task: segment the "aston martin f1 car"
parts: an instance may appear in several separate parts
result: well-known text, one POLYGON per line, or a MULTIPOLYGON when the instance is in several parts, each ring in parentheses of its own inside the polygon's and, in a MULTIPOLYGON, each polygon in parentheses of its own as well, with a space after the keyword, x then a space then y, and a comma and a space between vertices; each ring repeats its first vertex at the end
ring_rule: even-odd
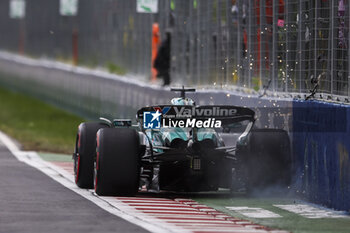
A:
POLYGON ((171 100, 171 105, 151 106, 138 109, 136 116, 136 125, 129 119, 121 119, 109 120, 101 117, 99 122, 86 122, 79 125, 76 142, 75 151, 73 155, 74 163, 75 181, 78 187, 87 189, 94 188, 97 195, 134 195, 141 190, 153 192, 165 191, 186 192, 215 191, 221 188, 234 191, 241 190, 249 191, 254 188, 267 186, 273 184, 289 184, 291 171, 290 158, 290 144, 287 131, 272 129, 254 129, 255 113, 251 109, 237 106, 217 105, 197 106, 192 99, 185 97, 186 93, 195 89, 171 89, 181 92, 181 96, 171 100))

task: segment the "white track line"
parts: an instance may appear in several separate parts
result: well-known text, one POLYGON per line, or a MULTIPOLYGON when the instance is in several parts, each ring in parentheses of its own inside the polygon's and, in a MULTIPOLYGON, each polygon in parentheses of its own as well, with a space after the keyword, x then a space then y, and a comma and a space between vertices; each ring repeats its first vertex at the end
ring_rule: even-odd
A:
MULTIPOLYGON (((135 200, 141 200, 145 201, 150 200, 149 197, 116 197, 116 199, 121 200, 128 200, 126 201, 135 200)), ((165 198, 152 198, 152 201, 169 201, 169 199, 165 198)))
POLYGON ((194 211, 183 211, 167 210, 145 210, 142 212, 152 214, 168 214, 166 213, 173 214, 189 215, 192 214, 203 215, 207 215, 207 213, 201 213, 197 211, 193 210, 194 211))
POLYGON ((123 202, 126 203, 131 206, 144 207, 151 206, 168 207, 172 208, 175 207, 175 208, 184 207, 188 208, 188 206, 182 204, 176 203, 172 202, 174 203, 161 203, 157 202, 153 203, 152 202, 150 203, 140 202, 142 203, 132 202, 123 202))
POLYGON ((243 207, 225 207, 228 209, 238 213, 245 216, 252 218, 281 218, 282 216, 271 211, 260 208, 245 207, 245 206, 243 207))
MULTIPOLYGON (((152 199, 151 199, 147 201, 145 200, 122 200, 122 202, 130 204, 136 203, 137 204, 143 204, 141 203, 146 204, 174 204, 174 201, 173 200, 161 201, 152 201, 152 199)), ((177 204, 179 204, 178 202, 177 204)))
POLYGON ((150 216, 154 216, 159 218, 162 219, 162 218, 169 219, 203 219, 210 220, 214 219, 216 220, 219 219, 215 217, 210 215, 194 215, 196 214, 190 215, 184 215, 178 216, 171 214, 149 214, 150 216))
POLYGON ((195 209, 188 207, 187 208, 183 207, 172 207, 171 209, 168 207, 161 207, 153 206, 155 207, 149 206, 143 206, 145 207, 139 206, 137 206, 133 208, 137 209, 142 210, 182 210, 191 211, 195 209))
POLYGON ((291 204, 287 205, 274 205, 274 206, 293 213, 298 214, 304 217, 312 219, 325 218, 350 218, 350 216, 344 211, 337 211, 323 207, 317 206, 318 205, 304 204, 291 204))

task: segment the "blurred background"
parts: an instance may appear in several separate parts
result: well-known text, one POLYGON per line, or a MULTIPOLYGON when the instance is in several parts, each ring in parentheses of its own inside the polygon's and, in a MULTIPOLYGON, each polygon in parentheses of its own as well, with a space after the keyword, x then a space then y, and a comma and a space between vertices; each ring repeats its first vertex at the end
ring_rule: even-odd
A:
POLYGON ((313 86, 310 82, 311 78, 319 77, 319 91, 332 95, 350 96, 349 79, 349 0, 167 0, 156 1, 152 0, 129 1, 123 0, 0 0, 0 49, 36 58, 47 58, 89 67, 104 67, 113 72, 120 74, 131 74, 145 80, 155 80, 155 74, 151 72, 152 64, 157 48, 169 32, 171 39, 171 47, 170 51, 171 63, 170 75, 172 84, 180 84, 202 86, 237 86, 258 91, 266 87, 272 91, 294 93, 308 93, 313 86), (144 1, 152 6, 152 1, 157 3, 155 9, 139 8, 144 1))

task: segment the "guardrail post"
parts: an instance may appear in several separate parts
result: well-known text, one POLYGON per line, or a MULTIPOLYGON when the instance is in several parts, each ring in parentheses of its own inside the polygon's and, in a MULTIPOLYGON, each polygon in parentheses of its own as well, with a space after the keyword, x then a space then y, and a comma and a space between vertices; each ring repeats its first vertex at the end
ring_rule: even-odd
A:
POLYGON ((72 51, 73 65, 77 66, 78 64, 78 32, 75 28, 72 33, 72 51))
POLYGON ((302 78, 303 74, 302 70, 303 66, 303 61, 302 56, 303 58, 303 51, 302 53, 303 48, 303 44, 302 40, 303 36, 302 32, 304 27, 303 28, 304 23, 303 18, 303 0, 299 0, 298 11, 298 34, 297 49, 297 53, 298 61, 297 59, 298 65, 298 75, 297 73, 298 78, 296 80, 298 79, 299 87, 299 93, 303 92, 302 91, 302 78))
POLYGON ((252 28, 253 22, 252 24, 253 18, 253 7, 254 1, 252 0, 249 2, 248 11, 248 54, 247 52, 248 58, 248 83, 246 83, 248 88, 251 88, 252 74, 253 70, 253 66, 252 55, 253 57, 252 48, 253 44, 252 43, 253 36, 252 35, 252 28))
POLYGON ((273 34, 273 39, 272 58, 272 63, 271 67, 272 71, 272 90, 275 91, 276 91, 276 83, 278 80, 278 75, 277 68, 278 70, 277 57, 278 39, 277 36, 277 24, 278 16, 277 18, 278 10, 278 0, 273 0, 273 20, 272 24, 273 28, 272 32, 273 34))
POLYGON ((330 69, 331 75, 330 74, 331 80, 331 96, 333 96, 334 92, 334 81, 333 83, 335 73, 334 68, 334 58, 335 40, 334 36, 335 30, 334 31, 335 23, 334 16, 335 18, 334 11, 334 0, 331 0, 331 32, 330 30, 331 36, 331 58, 329 62, 331 63, 331 71, 330 69))

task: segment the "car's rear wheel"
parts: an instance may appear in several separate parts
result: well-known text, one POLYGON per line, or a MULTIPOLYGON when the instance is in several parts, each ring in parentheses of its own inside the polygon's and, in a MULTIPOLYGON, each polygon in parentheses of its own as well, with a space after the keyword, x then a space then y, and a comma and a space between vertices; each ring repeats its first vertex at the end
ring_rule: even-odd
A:
POLYGON ((94 157, 96 152, 96 134, 99 129, 108 127, 106 124, 93 122, 86 122, 79 125, 76 141, 75 151, 74 156, 74 166, 75 182, 79 188, 84 188, 89 189, 94 187, 93 182, 94 161, 94 157))
POLYGON ((291 148, 289 136, 286 131, 277 129, 255 129, 251 131, 249 138, 249 143, 247 147, 239 147, 238 156, 243 164, 243 167, 246 178, 246 182, 248 191, 254 190, 276 185, 281 186, 288 186, 291 181, 292 170, 291 163, 291 148))
POLYGON ((95 168, 95 191, 98 195, 105 196, 122 196, 120 195, 130 196, 134 195, 138 192, 140 171, 140 148, 139 137, 136 130, 128 128, 111 128, 107 129, 102 129, 97 132, 97 154, 95 168))

